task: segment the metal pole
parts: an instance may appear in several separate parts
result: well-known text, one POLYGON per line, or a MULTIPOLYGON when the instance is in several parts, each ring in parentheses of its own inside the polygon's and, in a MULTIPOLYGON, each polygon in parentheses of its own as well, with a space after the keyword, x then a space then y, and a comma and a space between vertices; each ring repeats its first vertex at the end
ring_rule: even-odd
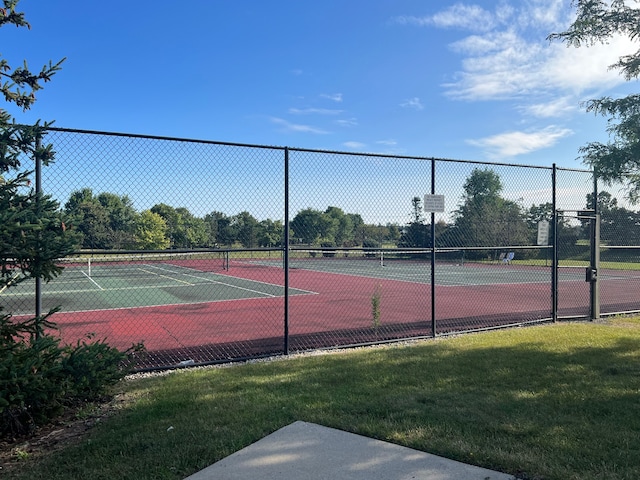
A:
MULTIPOLYGON (((432 336, 436 338, 436 304, 435 281, 435 261, 436 257, 435 248, 435 212, 431 212, 431 286, 431 312, 432 336)), ((431 194, 435 196, 435 159, 431 159, 431 194)))
POLYGON ((284 257, 284 286, 285 290, 284 299, 284 354, 289 355, 289 244, 290 240, 289 236, 289 149, 285 146, 284 155, 284 244, 283 249, 284 257))
POLYGON ((600 302, 599 287, 600 261, 600 214, 596 213, 590 222, 592 234, 591 243, 591 262, 592 276, 590 284, 590 312, 591 320, 599 320, 600 316, 600 302))
POLYGON ((552 167, 552 199, 553 219, 552 223, 553 229, 552 270, 551 282, 552 294, 552 318, 554 322, 557 322, 558 316, 558 216, 556 192, 557 169, 555 162, 552 167))
MULTIPOLYGON (((40 197, 42 193, 42 162, 38 151, 40 151, 42 139, 40 133, 36 137, 36 153, 34 154, 35 168, 35 184, 36 202, 40 203, 40 197)), ((38 276, 35 280, 35 316, 39 318, 42 314, 42 279, 38 276)), ((38 322, 38 328, 36 331, 36 338, 39 338, 40 334, 39 321, 38 322)), ((35 254, 40 256, 40 251, 35 254)), ((39 257, 36 261, 40 261, 39 257)))
POLYGON ((599 276, 600 270, 600 236, 601 218, 598 212, 598 203, 597 199, 598 193, 597 175, 594 169, 593 176, 593 192, 592 207, 594 211, 594 215, 590 222, 591 226, 590 265, 593 273, 590 284, 590 312, 591 320, 598 320, 600 316, 599 276))

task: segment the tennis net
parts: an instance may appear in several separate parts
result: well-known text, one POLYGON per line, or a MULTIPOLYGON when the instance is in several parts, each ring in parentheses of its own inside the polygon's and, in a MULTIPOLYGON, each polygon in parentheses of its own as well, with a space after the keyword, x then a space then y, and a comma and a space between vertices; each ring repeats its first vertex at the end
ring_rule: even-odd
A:
POLYGON ((195 272, 213 272, 228 269, 228 254, 224 251, 207 251, 205 252, 181 252, 153 253, 143 252, 122 254, 120 253, 92 255, 83 255, 59 259, 56 263, 64 269, 63 274, 65 278, 74 277, 82 277, 137 276, 143 276, 148 275, 150 269, 156 272, 165 272, 175 274, 195 272))
MULTIPOLYGON (((295 268, 303 268, 312 264, 324 263, 344 266, 345 268, 361 266, 380 267, 399 265, 414 265, 430 263, 432 253, 431 249, 376 249, 328 249, 292 249, 289 255, 290 267, 295 268)), ((465 262, 464 250, 448 250, 446 251, 436 251, 436 264, 461 264, 465 262)))

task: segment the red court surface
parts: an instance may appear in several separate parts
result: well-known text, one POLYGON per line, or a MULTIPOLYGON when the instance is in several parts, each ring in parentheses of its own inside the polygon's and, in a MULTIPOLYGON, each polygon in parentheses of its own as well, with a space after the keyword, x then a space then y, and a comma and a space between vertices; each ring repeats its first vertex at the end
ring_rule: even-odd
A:
MULTIPOLYGON (((255 356, 284 353, 285 347, 285 297, 226 300, 199 303, 101 310, 56 314, 53 319, 59 327, 63 340, 73 342, 89 333, 119 348, 128 348, 132 343, 143 342, 150 356, 138 364, 140 368, 170 366, 183 362, 202 363, 235 360, 255 356)), ((432 335, 431 288, 430 284, 297 269, 291 269, 288 286, 310 293, 289 297, 288 347, 290 351, 332 347, 432 335), (375 292, 379 293, 380 315, 378 325, 373 321, 372 298, 375 292)), ((436 329, 438 334, 547 320, 551 318, 551 291, 549 283, 497 284, 445 286, 436 285, 436 329)), ((563 281, 559 287, 559 315, 589 316, 589 285, 583 281, 563 281)), ((284 285, 284 270, 270 267, 232 268, 232 276, 273 284, 284 285)), ((602 296, 620 303, 629 300, 629 284, 623 278, 617 281, 602 282, 602 296)))

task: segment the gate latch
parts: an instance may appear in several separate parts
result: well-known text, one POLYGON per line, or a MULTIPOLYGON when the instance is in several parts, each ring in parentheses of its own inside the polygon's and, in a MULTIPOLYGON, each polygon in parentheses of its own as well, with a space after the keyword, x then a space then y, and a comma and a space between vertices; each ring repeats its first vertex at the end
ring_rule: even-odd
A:
POLYGON ((586 276, 585 281, 588 282, 593 282, 597 281, 597 269, 592 267, 587 267, 586 270, 586 276))

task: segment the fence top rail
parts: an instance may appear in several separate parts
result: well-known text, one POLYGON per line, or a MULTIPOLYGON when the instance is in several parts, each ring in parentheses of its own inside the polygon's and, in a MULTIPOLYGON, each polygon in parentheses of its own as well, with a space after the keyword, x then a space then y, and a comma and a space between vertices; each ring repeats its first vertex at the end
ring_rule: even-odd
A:
POLYGON ((190 143, 194 143, 218 145, 238 147, 244 147, 260 149, 280 150, 284 150, 284 147, 228 142, 177 137, 142 134, 137 134, 118 132, 110 132, 93 130, 79 129, 74 129, 59 127, 47 127, 46 130, 50 131, 72 133, 92 135, 97 135, 119 137, 169 141, 190 143))
MULTIPOLYGON (((439 157, 417 156, 390 154, 359 152, 352 152, 329 150, 300 148, 294 147, 284 147, 291 151, 340 155, 351 156, 385 158, 441 162, 450 163, 456 163, 495 166, 514 167, 553 171, 554 166, 547 166, 501 162, 494 162, 478 160, 456 159, 439 157)), ((556 170, 565 171, 569 171, 594 174, 592 170, 579 169, 564 167, 556 167, 556 170)))
POLYGON ((105 256, 114 255, 112 256, 123 255, 147 255, 151 254, 156 255, 187 254, 225 253, 238 252, 257 252, 282 251, 283 247, 266 247, 244 248, 213 248, 172 249, 145 250, 135 249, 106 249, 78 250, 72 253, 68 256, 90 256, 94 255, 105 256))
MULTIPOLYGON (((493 162, 476 160, 458 159, 422 156, 400 155, 377 153, 339 151, 335 150, 313 149, 295 147, 228 142, 177 137, 102 131, 82 129, 75 129, 52 126, 45 128, 50 131, 94 135, 158 140, 193 143, 241 147, 273 150, 328 154, 358 157, 370 157, 427 161, 483 165, 527 168, 545 170, 551 170, 555 167, 502 162, 493 162)), ((569 171, 593 174, 593 171, 566 167, 556 167, 559 171, 569 171)))

